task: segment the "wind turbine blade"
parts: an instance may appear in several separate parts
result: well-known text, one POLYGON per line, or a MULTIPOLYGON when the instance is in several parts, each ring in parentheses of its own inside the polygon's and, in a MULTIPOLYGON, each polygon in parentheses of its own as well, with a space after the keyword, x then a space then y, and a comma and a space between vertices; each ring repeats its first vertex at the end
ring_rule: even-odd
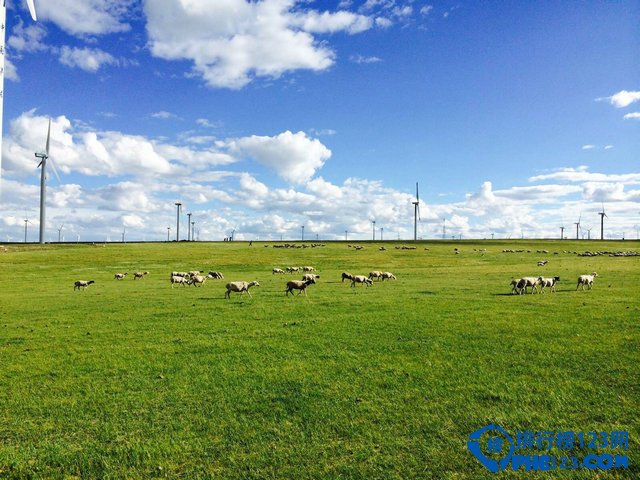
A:
POLYGON ((50 158, 49 159, 49 164, 50 164, 58 182, 60 184, 62 183, 59 175, 55 166, 55 162, 50 158))
POLYGON ((35 7, 33 0, 27 0, 28 7, 32 18, 35 21, 37 21, 37 19, 35 7))
POLYGON ((419 202, 417 205, 417 214, 418 220, 421 220, 420 213, 419 202))
POLYGON ((49 119, 48 130, 46 143, 46 147, 45 151, 48 158, 49 155, 50 139, 51 122, 51 119, 49 119))

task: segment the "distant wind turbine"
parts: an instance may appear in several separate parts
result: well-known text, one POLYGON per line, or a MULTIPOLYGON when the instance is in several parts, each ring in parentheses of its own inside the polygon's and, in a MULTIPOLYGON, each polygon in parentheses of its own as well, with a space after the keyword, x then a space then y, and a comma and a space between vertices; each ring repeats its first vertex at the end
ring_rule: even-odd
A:
POLYGON ((59 227, 58 232, 58 243, 62 242, 61 241, 61 232, 63 228, 64 224, 63 224, 59 227))
MULTIPOLYGON (((44 244, 45 242, 44 235, 46 219, 46 171, 47 161, 49 157, 51 121, 49 118, 49 123, 46 144, 45 152, 41 153, 35 153, 35 156, 41 160, 38 167, 41 167, 40 201, 40 215, 39 238, 39 243, 44 244)), ((61 181, 52 160, 51 165, 55 175, 59 182, 61 181)))
POLYGON ((412 203, 414 206, 414 241, 417 240, 417 224, 420 219, 419 199, 418 182, 416 182, 416 200, 412 203))
MULTIPOLYGON (((6 0, 3 0, 0 9, 0 27, 2 31, 0 33, 0 193, 1 191, 2 154, 2 127, 3 111, 4 89, 5 56, 6 52, 5 44, 6 24, 6 0)), ((28 7, 33 20, 37 21, 35 8, 33 0, 27 0, 28 7)))
POLYGON ((581 214, 580 214, 578 222, 574 222, 574 223, 576 226, 576 240, 580 239, 579 238, 579 233, 581 217, 581 214))
POLYGON ((604 217, 608 217, 607 216, 604 209, 604 205, 602 203, 602 212, 599 212, 601 223, 601 240, 604 240, 604 217))

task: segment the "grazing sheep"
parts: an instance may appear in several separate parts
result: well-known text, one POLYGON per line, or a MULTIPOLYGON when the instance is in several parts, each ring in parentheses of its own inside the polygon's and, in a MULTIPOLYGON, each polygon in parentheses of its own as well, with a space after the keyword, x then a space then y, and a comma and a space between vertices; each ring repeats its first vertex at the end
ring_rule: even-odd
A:
POLYGON ((306 292, 306 288, 310 285, 316 283, 314 277, 309 279, 300 281, 298 280, 287 281, 287 288, 284 293, 287 297, 290 292, 293 296, 293 290, 295 289, 299 290, 298 296, 303 292, 307 296, 306 292))
POLYGON ((316 283, 316 280, 320 278, 320 275, 308 273, 306 274, 304 274, 302 278, 302 281, 312 281, 312 283, 316 283))
POLYGON ((386 280, 384 279, 395 280, 396 278, 396 276, 390 272, 383 272, 382 275, 382 281, 386 280))
POLYGON ((203 286, 207 278, 201 275, 195 275, 190 278, 189 283, 197 287, 199 286, 203 286))
POLYGON ((587 289, 592 289, 594 278, 598 276, 599 275, 595 272, 591 272, 593 273, 589 275, 581 275, 578 277, 578 281, 576 289, 577 291, 580 286, 582 286, 582 290, 584 290, 585 285, 589 288, 587 289))
POLYGON ((299 271, 300 269, 300 267, 287 267, 286 270, 289 273, 295 273, 299 271))
POLYGON ((354 276, 351 274, 347 272, 343 272, 342 275, 342 281, 343 283, 345 279, 352 280, 354 276))
POLYGON ((135 272, 134 275, 134 280, 135 280, 139 278, 143 278, 150 273, 147 271, 144 272, 135 272))
POLYGON ((541 284, 539 278, 540 277, 523 277, 518 284, 518 287, 521 293, 526 293, 527 287, 531 287, 531 294, 535 293, 539 293, 539 288, 541 284))
POLYGON ((549 262, 546 260, 542 261, 538 261, 537 264, 539 266, 544 266, 549 262))
POLYGON ((179 272, 173 271, 175 272, 171 272, 170 276, 172 277, 175 276, 184 277, 188 277, 191 275, 187 272, 179 272))
POLYGON ((550 287, 550 291, 552 292, 556 292, 556 288, 555 287, 556 283, 560 280, 560 277, 558 276, 547 278, 541 276, 539 279, 541 287, 540 293, 544 292, 545 287, 550 287))
POLYGON ((243 281, 237 281, 235 282, 231 282, 227 283, 226 288, 225 298, 230 298, 230 294, 233 290, 233 292, 239 292, 242 296, 245 291, 251 297, 249 289, 254 286, 260 286, 258 281, 247 282, 243 281))
POLYGON ((380 271, 371 271, 369 274, 368 278, 371 279, 376 278, 381 279, 382 277, 382 272, 380 271))
POLYGON ((191 283, 188 277, 180 276, 171 276, 171 288, 173 288, 174 284, 178 284, 184 286, 185 286, 191 283))
POLYGON ((224 277, 222 273, 218 271, 211 271, 208 273, 208 277, 214 279, 223 279, 224 277))
POLYGON ((521 289, 523 286, 521 288, 520 283, 522 282, 522 279, 518 278, 519 279, 512 279, 511 282, 512 289, 511 293, 514 294, 521 294, 521 289))
POLYGON ((273 268, 272 270, 272 274, 283 274, 285 273, 284 270, 283 270, 279 268, 273 268))
POLYGON ((312 266, 306 266, 302 267, 303 271, 308 272, 316 271, 314 270, 316 269, 312 266))
POLYGON ((114 279, 119 280, 123 280, 126 275, 128 275, 128 272, 124 272, 126 273, 117 273, 114 275, 114 279))
POLYGON ((351 288, 352 287, 354 287, 356 283, 362 283, 368 286, 371 286, 374 282, 369 278, 365 276, 361 275, 357 275, 352 278, 351 288))
POLYGON ((85 289, 90 285, 95 283, 96 282, 92 280, 88 281, 79 280, 74 282, 74 292, 77 288, 79 290, 80 288, 85 289))
POLYGON ((204 273, 204 271, 190 271, 189 273, 188 271, 188 276, 192 276, 191 277, 201 274, 199 273, 204 273))

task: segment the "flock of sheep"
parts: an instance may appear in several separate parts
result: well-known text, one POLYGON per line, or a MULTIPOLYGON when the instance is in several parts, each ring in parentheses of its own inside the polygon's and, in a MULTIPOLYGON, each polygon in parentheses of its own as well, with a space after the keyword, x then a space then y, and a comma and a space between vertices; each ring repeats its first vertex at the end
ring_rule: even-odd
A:
MULTIPOLYGON (((538 276, 540 277, 524 277, 511 280, 512 294, 520 294, 527 293, 527 288, 531 288, 530 293, 544 293, 545 288, 549 288, 552 293, 556 291, 555 285, 560 281, 560 276, 548 277, 538 276)), ((595 271, 591 274, 579 275, 576 290, 581 287, 583 291, 585 288, 592 289, 594 280, 598 275, 595 271)))

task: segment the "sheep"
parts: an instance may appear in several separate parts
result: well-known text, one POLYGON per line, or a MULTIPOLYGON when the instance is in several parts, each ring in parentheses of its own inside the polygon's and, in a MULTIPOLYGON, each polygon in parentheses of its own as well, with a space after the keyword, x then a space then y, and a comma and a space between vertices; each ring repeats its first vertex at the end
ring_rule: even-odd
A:
POLYGON ((189 270, 188 275, 192 277, 201 274, 199 273, 204 273, 204 271, 190 271, 189 270))
POLYGON ((511 282, 512 289, 511 293, 514 294, 516 293, 519 294, 521 293, 521 287, 519 286, 522 281, 523 280, 519 278, 517 279, 512 279, 511 282))
POLYGON ((555 287, 556 283, 560 280, 560 277, 558 276, 547 278, 540 276, 539 279, 541 286, 540 294, 544 292, 545 287, 550 287, 550 291, 552 292, 556 292, 556 288, 555 287))
POLYGON ((382 272, 380 271, 371 271, 369 274, 368 278, 370 279, 377 278, 381 279, 382 275, 382 272))
POLYGON ((368 286, 371 286, 374 282, 369 278, 365 276, 361 275, 357 275, 352 278, 351 288, 352 287, 354 287, 356 283, 362 283, 368 286))
POLYGON ((227 283, 226 288, 225 298, 230 298, 230 294, 233 290, 233 292, 239 292, 242 296, 245 291, 251 297, 249 289, 254 286, 260 286, 258 281, 247 282, 243 281, 237 281, 235 282, 231 282, 227 283))
POLYGON ((302 267, 303 271, 308 272, 316 271, 314 270, 316 269, 312 266, 306 266, 302 267))
POLYGON ((546 260, 542 261, 538 261, 537 263, 537 266, 544 266, 549 262, 546 260))
POLYGON ((222 273, 218 271, 210 271, 207 276, 210 278, 215 279, 224 279, 224 277, 222 273))
POLYGON ((285 292, 286 297, 290 292, 293 296, 293 290, 295 289, 299 290, 298 296, 303 292, 307 297, 306 290, 307 286, 311 285, 316 283, 314 278, 308 278, 310 279, 300 281, 298 280, 294 280, 287 282, 287 288, 285 292))
POLYGON ((197 287, 199 286, 203 286, 207 278, 201 275, 195 275, 190 278, 189 283, 191 285, 193 285, 197 287))
POLYGON ((171 272, 170 276, 172 277, 176 276, 181 277, 188 277, 191 275, 187 272, 181 272, 173 271, 175 272, 171 272))
POLYGON ((396 278, 396 276, 390 272, 383 272, 382 275, 382 281, 386 280, 384 279, 395 280, 396 278))
POLYGON ((279 268, 273 268, 272 270, 272 274, 283 274, 285 273, 284 270, 283 270, 279 268))
POLYGON ((124 272, 126 273, 117 273, 114 275, 114 279, 119 280, 123 280, 126 275, 128 275, 128 272, 124 272))
POLYGON ((91 280, 87 281, 81 280, 79 280, 74 282, 74 292, 76 289, 80 290, 80 288, 85 289, 90 285, 95 283, 95 281, 91 280))
POLYGON ((180 276, 171 276, 171 288, 173 288, 174 284, 178 284, 184 286, 185 286, 191 283, 188 277, 180 276))
POLYGON ((149 272, 147 271, 143 272, 135 272, 134 275, 134 280, 138 279, 139 278, 145 278, 143 277, 149 274, 149 272))
POLYGON ((531 293, 540 293, 538 288, 541 284, 539 278, 540 277, 523 277, 518 284, 517 288, 520 290, 520 293, 526 293, 527 286, 532 288, 531 293))
POLYGON ((345 279, 352 280, 354 276, 351 274, 347 272, 343 272, 342 275, 342 281, 343 283, 345 279))
POLYGON ((289 273, 295 273, 299 271, 300 269, 300 267, 287 267, 286 270, 289 273))
POLYGON ((304 274, 302 278, 302 281, 312 280, 313 282, 311 283, 316 283, 316 280, 320 278, 320 275, 308 273, 309 274, 304 274))
POLYGON ((576 289, 577 291, 580 286, 582 286, 582 290, 584 290, 585 285, 589 288, 587 289, 592 289, 594 278, 598 276, 597 272, 593 272, 589 275, 581 275, 578 277, 578 281, 576 289))

